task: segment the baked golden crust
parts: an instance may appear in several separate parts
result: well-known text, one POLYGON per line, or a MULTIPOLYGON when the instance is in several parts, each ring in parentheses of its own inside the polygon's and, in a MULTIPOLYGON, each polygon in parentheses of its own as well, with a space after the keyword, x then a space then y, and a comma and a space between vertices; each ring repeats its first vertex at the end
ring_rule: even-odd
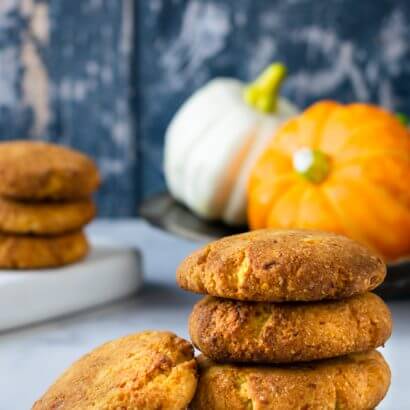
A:
POLYGON ((89 250, 89 246, 86 237, 82 231, 76 231, 56 236, 29 236, 5 234, 0 234, 0 268, 15 269, 33 269, 57 267, 75 262, 85 257, 89 250))
POLYGON ((136 410, 142 409, 147 410, 181 410, 187 408, 195 392, 197 383, 196 362, 194 358, 192 346, 186 341, 169 332, 143 332, 115 340, 103 345, 85 356, 71 366, 50 388, 41 399, 34 403, 33 410, 89 410, 93 409, 115 410, 119 409, 136 410))
POLYGON ((63 233, 79 229, 92 220, 95 215, 96 211, 95 205, 91 199, 77 200, 66 202, 23 202, 0 197, 0 232, 22 234, 50 235, 63 233))
POLYGON ((88 197, 98 187, 100 180, 98 170, 93 161, 85 155, 77 151, 61 146, 48 143, 27 141, 0 142, 0 195, 18 199, 30 199, 34 200, 45 199, 68 199, 88 197))
POLYGON ((281 410, 307 409, 312 410, 332 410, 336 409, 367 410, 375 408, 385 395, 390 384, 390 369, 379 352, 373 351, 366 353, 358 354, 299 365, 277 367, 254 367, 235 365, 218 365, 202 357, 199 360, 200 377, 196 394, 191 406, 192 410, 247 410, 251 409, 266 410, 270 409, 281 410))
POLYGON ((280 302, 285 301, 314 301, 326 299, 339 299, 372 290, 381 284, 386 274, 386 267, 382 260, 367 248, 345 237, 330 233, 302 230, 271 230, 267 229, 226 237, 209 244, 190 255, 182 262, 177 271, 177 282, 183 288, 190 291, 239 300, 280 302))
POLYGON ((390 311, 383 301, 375 294, 367 293, 343 300, 308 303, 286 303, 276 304, 264 302, 246 302, 210 297, 206 297, 196 304, 190 317, 189 325, 191 338, 195 346, 210 359, 222 362, 287 363, 329 358, 348 354, 368 351, 384 344, 391 334, 392 324, 390 311))

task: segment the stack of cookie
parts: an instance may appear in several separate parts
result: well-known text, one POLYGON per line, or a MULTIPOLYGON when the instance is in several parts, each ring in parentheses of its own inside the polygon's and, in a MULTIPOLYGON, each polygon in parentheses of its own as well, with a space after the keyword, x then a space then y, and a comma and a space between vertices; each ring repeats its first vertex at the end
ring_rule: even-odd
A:
POLYGON ((88 244, 82 229, 95 215, 95 206, 90 196, 99 186, 99 173, 93 161, 79 152, 52 144, 25 141, 0 142, 0 268, 19 269, 30 269, 60 266, 74 262, 84 257, 88 251, 88 244))
POLYGON ((195 305, 189 324, 192 342, 204 355, 199 358, 200 377, 197 392, 192 405, 192 409, 372 409, 383 399, 390 383, 390 369, 379 352, 373 350, 384 344, 391 334, 391 317, 388 308, 378 296, 370 292, 384 280, 386 269, 381 259, 366 248, 347 238, 329 233, 306 231, 284 231, 262 230, 220 239, 197 251, 183 261, 177 272, 177 282, 184 289, 209 295, 195 305))

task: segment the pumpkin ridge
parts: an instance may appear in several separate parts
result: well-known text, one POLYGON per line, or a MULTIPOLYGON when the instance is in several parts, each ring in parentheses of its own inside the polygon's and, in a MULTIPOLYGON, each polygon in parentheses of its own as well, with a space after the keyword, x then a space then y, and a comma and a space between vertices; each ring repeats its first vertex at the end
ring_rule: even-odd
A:
POLYGON ((304 202, 307 196, 310 195, 310 194, 313 189, 314 188, 310 186, 308 187, 307 187, 300 199, 299 203, 299 207, 296 219, 296 223, 295 226, 302 226, 301 220, 302 206, 301 207, 302 202, 304 202))
POLYGON ((322 186, 320 186, 318 190, 319 194, 327 204, 328 206, 329 212, 331 212, 334 216, 335 220, 337 220, 339 226, 341 226, 344 231, 342 233, 349 231, 346 228, 346 224, 343 223, 342 219, 336 209, 333 203, 324 191, 325 187, 323 184, 322 186))
POLYGON ((333 119, 332 117, 340 110, 344 107, 338 104, 333 106, 329 106, 329 112, 330 112, 326 117, 321 120, 320 126, 318 126, 315 138, 313 139, 312 148, 320 149, 322 151, 327 154, 326 151, 321 148, 322 146, 323 141, 326 135, 325 132, 324 132, 328 124, 333 119))
MULTIPOLYGON (((256 121, 255 130, 250 130, 248 134, 247 140, 243 145, 242 151, 245 151, 240 162, 240 168, 234 182, 230 188, 228 197, 224 205, 224 215, 230 212, 234 209, 235 199, 242 193, 246 197, 247 195, 248 187, 251 176, 250 170, 252 165, 255 164, 258 159, 257 155, 251 156, 252 150, 252 145, 260 144, 263 139, 263 123, 261 119, 256 121)), ((264 142, 265 149, 268 142, 265 137, 265 144, 264 142)), ((259 152, 259 157, 263 151, 259 152)), ((236 156, 234 161, 236 161, 238 156, 236 156)))
MULTIPOLYGON (((290 171, 280 175, 275 178, 275 183, 278 182, 282 182, 287 180, 288 179, 294 179, 298 176, 297 175, 294 171, 290 171)), ((255 190, 257 187, 250 186, 249 189, 251 191, 255 190)))
MULTIPOLYGON (((205 148, 209 142, 209 138, 206 138, 207 135, 212 134, 212 130, 218 127, 220 123, 221 119, 227 118, 237 111, 237 108, 232 108, 226 113, 222 113, 222 112, 215 116, 214 122, 209 122, 208 126, 203 128, 202 132, 199 136, 196 141, 192 141, 190 145, 194 148, 190 150, 188 157, 184 158, 183 161, 188 161, 194 157, 193 152, 199 151, 200 152, 206 152, 205 148)), ((188 182, 192 173, 197 176, 194 178, 198 179, 198 173, 199 175, 202 168, 202 162, 196 161, 193 171, 188 165, 184 166, 180 184, 183 188, 183 191, 181 197, 190 197, 189 193, 186 191, 188 186, 189 186, 188 182)))
MULTIPOLYGON (((294 180, 295 180, 297 176, 292 172, 288 172, 286 173, 281 175, 277 177, 275 181, 275 185, 278 185, 284 183, 289 182, 289 184, 294 180)), ((276 201, 280 199, 279 196, 276 196, 271 198, 269 203, 267 207, 271 210, 274 206, 276 201)), ((252 195, 259 187, 259 184, 255 185, 252 185, 248 190, 248 195, 252 195)), ((263 226, 265 226, 266 225, 269 217, 269 213, 264 214, 263 226)), ((284 188, 284 192, 281 193, 282 196, 287 191, 285 190, 292 188, 289 185, 284 188)), ((248 215, 248 219, 250 222, 250 218, 248 215)), ((248 210, 249 212, 249 207, 248 210)))
MULTIPOLYGON (((384 230, 382 235, 380 235, 380 224, 373 226, 370 217, 364 220, 360 218, 360 214, 353 214, 353 221, 355 221, 355 226, 360 226, 360 230, 362 234, 360 237, 362 242, 366 244, 373 249, 377 249, 382 253, 385 258, 392 259, 397 258, 397 254, 391 251, 392 249, 397 247, 397 241, 394 243, 394 232, 391 230, 388 231, 384 230)), ((385 192, 374 185, 370 183, 359 183, 360 179, 356 178, 348 178, 350 189, 355 188, 356 193, 366 194, 367 199, 371 202, 374 198, 379 196, 378 192, 385 196, 385 192)), ((372 208, 373 212, 369 217, 376 216, 383 226, 391 226, 391 222, 380 210, 380 208, 372 208)), ((401 252, 403 252, 403 248, 407 249, 407 254, 410 250, 410 240, 406 242, 401 242, 400 245, 401 252)), ((410 218, 409 213, 406 207, 402 207, 403 215, 403 223, 410 218)), ((389 195, 390 197, 391 203, 395 203, 393 196, 389 195)), ((343 186, 345 182, 339 181, 338 185, 343 186)))
MULTIPOLYGON (((356 137, 361 134, 364 130, 378 128, 379 125, 382 130, 386 130, 386 126, 385 124, 386 120, 372 119, 367 122, 359 124, 351 129, 350 128, 349 134, 346 138, 342 145, 339 148, 339 152, 341 152, 345 149, 347 145, 352 143, 352 139, 356 137)), ((322 138, 326 137, 330 137, 327 135, 322 135, 322 138)), ((396 126, 397 128, 397 124, 395 124, 396 126)))
MULTIPOLYGON (((251 147, 255 142, 257 136, 255 131, 250 130, 247 137, 245 142, 242 145, 241 149, 237 151, 234 157, 226 165, 225 171, 221 177, 219 181, 219 185, 215 191, 215 195, 214 198, 223 198, 218 205, 223 209, 229 204, 233 194, 236 190, 239 183, 239 177, 235 178, 231 177, 235 175, 235 171, 239 169, 243 169, 243 165, 247 158, 247 155, 251 147), (235 179, 235 182, 231 184, 228 182, 232 179, 235 179)), ((213 206, 217 205, 214 202, 213 206)))
POLYGON ((370 159, 376 157, 382 157, 389 156, 400 157, 406 162, 410 162, 410 156, 404 154, 400 151, 394 150, 370 150, 365 154, 355 155, 344 158, 338 158, 334 163, 334 170, 344 167, 351 162, 358 161, 356 160, 370 159))
POLYGON ((360 232, 356 229, 353 226, 345 217, 345 213, 341 209, 337 203, 332 197, 330 193, 327 191, 327 187, 323 185, 322 189, 322 193, 324 197, 328 202, 330 207, 334 212, 337 216, 340 224, 345 231, 340 233, 350 237, 354 237, 359 238, 364 243, 368 243, 364 239, 360 232))
MULTIPOLYGON (((377 181, 374 181, 371 177, 364 175, 360 176, 360 180, 365 184, 371 185, 379 190, 379 192, 383 192, 389 196, 389 199, 393 199, 399 202, 401 206, 407 210, 409 210, 408 200, 402 200, 402 196, 395 193, 386 189, 384 184, 377 183, 377 181)), ((356 183, 359 179, 358 177, 354 177, 351 175, 344 173, 349 167, 345 166, 339 169, 332 174, 332 180, 342 184, 342 179, 351 182, 356 183)))
MULTIPOLYGON (((292 164, 291 155, 287 153, 285 153, 278 147, 274 145, 274 141, 273 144, 271 141, 271 145, 268 145, 266 152, 263 153, 262 156, 259 157, 259 160, 263 159, 267 154, 272 155, 281 156, 279 157, 286 158, 289 162, 289 164, 292 164)), ((290 171, 288 172, 293 172, 293 168, 294 167, 290 166, 290 171)), ((266 162, 265 159, 264 162, 266 162)))
POLYGON ((388 191, 381 185, 376 183, 372 180, 364 177, 356 178, 350 177, 348 176, 344 178, 351 184, 357 187, 361 191, 366 190, 368 194, 370 191, 376 192, 377 196, 383 196, 385 200, 387 198, 399 208, 406 213, 410 213, 410 210, 408 206, 400 201, 397 201, 399 198, 389 191, 388 191))
MULTIPOLYGON (((214 174, 214 183, 213 194, 209 199, 208 208, 213 208, 216 215, 224 214, 223 212, 227 211, 227 206, 232 198, 232 195, 235 191, 236 184, 239 183, 238 177, 235 178, 236 182, 235 186, 230 186, 229 192, 226 188, 229 184, 226 178, 226 174, 229 173, 233 164, 241 154, 237 149, 236 152, 235 158, 228 161, 222 166, 220 166, 214 174)), ((244 146, 252 147, 252 140, 254 141, 257 137, 256 132, 248 120, 244 129, 246 129, 246 135, 253 135, 253 137, 249 137, 250 141, 243 143, 240 152, 244 146)), ((229 124, 228 119, 234 119, 243 112, 243 107, 235 107, 234 109, 230 109, 229 113, 224 115, 224 119, 222 121, 229 124)), ((219 141, 217 132, 212 140, 215 145, 214 149, 218 149, 219 141)), ((212 135, 214 134, 213 127, 207 130, 207 134, 212 135)), ((247 158, 246 152, 241 161, 241 165, 247 158)), ((198 169, 202 169, 203 163, 198 165, 198 169)), ((220 128, 220 124, 215 124, 216 129, 220 128)), ((257 121, 260 125, 262 121, 258 116, 259 120, 257 121)), ((210 139, 203 138, 209 144, 210 139)), ((201 186, 200 182, 197 189, 201 186)), ((197 181, 201 181, 199 177, 197 181)))
MULTIPOLYGON (((307 213, 306 209, 310 207, 312 203, 319 204, 323 207, 323 209, 333 222, 334 227, 330 229, 325 225, 319 225, 321 227, 319 229, 326 231, 339 232, 344 232, 341 226, 338 216, 326 197, 323 193, 321 186, 312 186, 309 188, 308 186, 306 193, 301 201, 299 215, 298 223, 297 227, 304 229, 312 229, 312 226, 308 218, 306 218, 307 213), (306 200, 306 196, 310 195, 311 197, 306 200)), ((318 229, 318 225, 315 225, 315 229, 318 229)))
MULTIPOLYGON (((267 222, 270 226, 269 221, 273 215, 277 213, 277 208, 282 201, 293 191, 295 191, 300 190, 300 186, 305 183, 303 180, 298 181, 300 182, 295 183, 295 185, 287 187, 280 197, 279 197, 277 202, 273 204, 271 211, 268 215, 267 222)), ((300 203, 300 197, 299 199, 299 205, 300 203)), ((283 226, 282 226, 284 228, 288 228, 283 226)))
MULTIPOLYGON (((283 130, 287 135, 286 127, 292 123, 296 128, 291 134, 296 135, 300 134, 306 136, 305 132, 307 132, 309 143, 307 144, 300 145, 299 148, 306 146, 310 148, 319 149, 322 137, 324 127, 327 123, 328 117, 332 115, 334 111, 340 107, 340 104, 330 100, 320 102, 316 103, 307 109, 301 115, 291 118, 278 129, 276 133, 278 137, 283 139, 282 132, 283 130), (315 117, 320 116, 320 120, 314 119, 315 123, 313 137, 312 134, 312 129, 306 129, 304 122, 313 122, 311 116, 315 117)), ((284 142, 278 140, 280 146, 284 142)), ((284 147, 279 147, 280 152, 284 147)))
MULTIPOLYGON (((186 145, 182 143, 182 150, 178 151, 179 158, 177 160, 186 161, 195 146, 197 141, 203 140, 203 135, 207 133, 207 131, 214 123, 219 121, 221 114, 220 112, 216 112, 211 115, 211 117, 208 111, 207 116, 204 117, 206 121, 202 125, 199 132, 194 139, 190 139, 186 145)), ((167 134, 174 132, 176 126, 178 131, 181 134, 180 125, 178 121, 180 116, 190 114, 192 114, 192 106, 189 107, 185 104, 183 104, 180 110, 176 114, 170 124, 167 134)), ((172 183, 170 179, 170 185, 175 191, 176 196, 181 200, 183 199, 184 193, 181 189, 178 189, 179 184, 172 177, 172 183)), ((169 177, 173 175, 169 171, 173 168, 170 158, 165 157, 165 174, 169 177)), ((195 105, 203 99, 203 93, 198 93, 193 96, 193 102, 195 105)), ((166 135, 165 144, 165 153, 168 153, 167 145, 170 144, 166 135)), ((181 172, 177 179, 180 178, 185 182, 185 172, 181 172)), ((211 87, 210 83, 207 87, 211 87)))

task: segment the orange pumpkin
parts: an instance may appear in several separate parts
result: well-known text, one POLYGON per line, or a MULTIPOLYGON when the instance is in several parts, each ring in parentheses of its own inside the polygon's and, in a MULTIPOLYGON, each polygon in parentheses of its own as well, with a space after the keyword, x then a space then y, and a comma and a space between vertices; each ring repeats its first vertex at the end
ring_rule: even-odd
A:
POLYGON ((341 233, 368 245, 377 251, 388 260, 410 255, 410 132, 395 116, 375 106, 359 103, 343 105, 330 101, 323 101, 313 105, 303 113, 285 123, 277 132, 253 168, 248 185, 248 221, 251 229, 266 228, 299 228, 316 229, 341 233))

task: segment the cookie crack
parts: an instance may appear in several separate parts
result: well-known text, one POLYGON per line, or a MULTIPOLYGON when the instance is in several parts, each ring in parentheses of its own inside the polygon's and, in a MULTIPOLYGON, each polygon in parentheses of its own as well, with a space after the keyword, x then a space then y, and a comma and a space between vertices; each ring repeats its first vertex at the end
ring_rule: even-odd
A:
POLYGON ((207 291, 207 292, 212 291, 212 288, 215 288, 216 284, 215 279, 210 274, 209 281, 211 283, 207 283, 203 280, 206 277, 204 273, 206 269, 206 267, 209 257, 211 250, 211 245, 207 246, 202 255, 198 259, 197 263, 197 267, 199 270, 195 269, 194 271, 198 288, 207 291))
POLYGON ((238 380, 238 393, 246 407, 246 410, 253 410, 255 406, 252 398, 249 393, 249 389, 248 382, 245 378, 239 377, 238 380))
POLYGON ((248 256, 245 252, 241 252, 240 261, 238 266, 235 272, 236 283, 237 291, 240 293, 246 281, 247 277, 250 272, 250 261, 248 256))
MULTIPOLYGON (((359 314, 355 308, 349 304, 346 306, 348 306, 350 315, 353 320, 354 324, 354 329, 351 328, 350 333, 351 334, 353 334, 353 330, 354 330, 355 336, 357 336, 359 328, 360 328, 360 323, 359 314)), ((353 337, 356 345, 357 339, 356 341, 357 337, 353 337)))

